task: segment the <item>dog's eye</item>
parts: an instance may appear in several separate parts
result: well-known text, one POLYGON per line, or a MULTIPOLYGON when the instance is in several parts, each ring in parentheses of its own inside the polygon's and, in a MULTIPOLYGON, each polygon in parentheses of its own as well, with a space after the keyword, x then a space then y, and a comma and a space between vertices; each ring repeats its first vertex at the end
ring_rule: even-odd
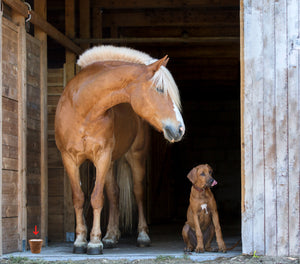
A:
POLYGON ((205 176, 205 173, 203 172, 199 175, 204 176, 205 176))

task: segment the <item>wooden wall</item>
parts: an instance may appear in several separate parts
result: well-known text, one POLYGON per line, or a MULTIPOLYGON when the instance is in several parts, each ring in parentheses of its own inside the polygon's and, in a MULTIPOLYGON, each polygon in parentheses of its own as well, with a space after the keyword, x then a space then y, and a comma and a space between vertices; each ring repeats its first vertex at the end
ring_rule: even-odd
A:
POLYGON ((241 20, 242 24, 241 28, 242 84, 242 94, 241 98, 242 114, 242 223, 243 253, 252 254, 256 250, 256 254, 277 255, 300 255, 299 187, 300 159, 300 140, 299 136, 300 126, 300 84, 299 35, 300 31, 299 22, 300 4, 298 0, 266 1, 256 0, 252 1, 242 1, 241 20))
POLYGON ((64 168, 62 162, 60 153, 56 146, 54 135, 54 122, 56 107, 64 86, 64 69, 49 69, 48 72, 48 189, 48 235, 49 241, 64 241, 65 238, 64 225, 64 168))
POLYGON ((12 252, 18 250, 19 246, 18 225, 18 169, 18 99, 18 72, 19 68, 18 59, 18 50, 19 28, 9 21, 3 18, 2 33, 2 77, 3 79, 2 86, 2 166, 2 245, 3 253, 12 252))
MULTIPOLYGON (((2 253, 25 250, 27 247, 27 239, 35 237, 40 237, 41 232, 36 236, 32 233, 36 225, 40 231, 42 219, 41 212, 43 205, 41 194, 41 150, 41 105, 40 86, 41 88, 40 75, 41 67, 40 62, 41 42, 25 32, 24 18, 16 14, 12 13, 11 20, 3 18, 2 31, 2 74, 3 80, 2 87, 2 104, 1 113, 3 122, 2 131, 2 177, 1 181, 2 185, 2 241, 2 253)), ((45 239, 45 235, 41 235, 45 239)))

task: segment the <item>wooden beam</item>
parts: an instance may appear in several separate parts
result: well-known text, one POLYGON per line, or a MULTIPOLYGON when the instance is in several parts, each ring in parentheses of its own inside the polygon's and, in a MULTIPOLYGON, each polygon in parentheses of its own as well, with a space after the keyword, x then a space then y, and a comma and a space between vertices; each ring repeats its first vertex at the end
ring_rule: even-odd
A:
POLYGON ((234 8, 224 9, 218 6, 214 8, 196 10, 192 8, 180 9, 157 9, 145 11, 141 9, 135 10, 126 9, 121 11, 115 10, 103 10, 103 27, 118 27, 122 28, 129 27, 166 27, 170 26, 177 27, 200 27, 207 26, 205 27, 222 26, 239 26, 239 10, 238 5, 234 8))
MULTIPOLYGON (((2 17, 3 13, 1 9, 0 10, 0 74, 1 72, 0 77, 0 138, 1 146, 2 144, 2 100, 2 17)), ((2 208, 2 147, 0 149, 0 208, 2 208)), ((2 209, 0 211, 0 255, 1 257, 2 255, 2 242, 3 238, 2 233, 2 209)), ((0 4, 2 4, 1 2, 0 0, 0 4)))
MULTIPOLYGON (((31 17, 30 22, 41 29, 43 31, 52 38, 65 47, 73 52, 78 55, 82 53, 82 49, 79 47, 71 40, 62 33, 59 31, 34 11, 30 11, 31 17)), ((5 3, 9 6, 19 14, 27 18, 28 16, 28 8, 25 4, 18 0, 3 0, 4 4, 5 3)))
POLYGON ((238 44, 240 40, 239 37, 190 37, 186 38, 182 37, 183 38, 169 37, 158 37, 156 38, 104 38, 100 39, 94 38, 86 38, 74 39, 75 42, 79 44, 87 43, 94 44, 100 43, 107 44, 116 44, 137 43, 168 43, 176 45, 179 44, 216 44, 233 43, 238 44))
MULTIPOLYGON (((47 160, 48 156, 47 141, 47 135, 48 131, 47 126, 47 70, 47 34, 39 28, 35 26, 35 37, 40 40, 41 44, 40 59, 40 89, 41 119, 41 178, 41 237, 44 241, 44 245, 47 246, 48 238, 48 173, 47 160)), ((36 12, 42 19, 47 19, 47 0, 35 0, 34 5, 36 12)))
MULTIPOLYGON (((79 13, 80 19, 79 18, 80 23, 80 38, 90 38, 90 0, 80 0, 79 3, 79 9, 80 15, 79 13)), ((85 50, 89 48, 89 43, 83 43, 80 45, 83 50, 85 50)))
MULTIPOLYGON (((72 198, 72 192, 68 176, 66 172, 64 174, 64 232, 66 236, 65 238, 67 239, 67 233, 74 233, 75 225, 74 211, 73 207, 72 198)), ((65 31, 67 36, 71 38, 75 37, 75 0, 65 0, 65 31)), ((75 54, 70 51, 66 50, 65 76, 66 83, 75 76, 75 62, 76 58, 75 54)))
POLYGON ((93 8, 98 7, 106 9, 130 9, 153 8, 181 8, 192 7, 194 8, 216 6, 226 7, 237 6, 237 0, 213 0, 215 1, 207 0, 200 0, 202 1, 194 0, 183 0, 185 1, 179 0, 145 0, 141 1, 131 0, 122 1, 100 0, 102 1, 96 0, 92 0, 91 3, 93 8))
POLYGON ((27 113, 27 107, 26 103, 27 99, 26 75, 27 77, 26 56, 26 39, 25 22, 24 17, 16 12, 12 12, 12 17, 13 21, 19 26, 18 49, 18 117, 18 230, 19 236, 18 247, 20 251, 24 250, 26 249, 27 233, 27 212, 26 205, 27 201, 26 194, 26 173, 27 169, 26 162, 26 149, 27 113))

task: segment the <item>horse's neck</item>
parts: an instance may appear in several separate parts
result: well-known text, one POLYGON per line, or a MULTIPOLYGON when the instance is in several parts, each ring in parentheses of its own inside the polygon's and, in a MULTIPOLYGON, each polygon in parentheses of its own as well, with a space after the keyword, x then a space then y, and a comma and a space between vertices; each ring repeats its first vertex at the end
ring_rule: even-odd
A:
POLYGON ((80 108, 81 114, 85 115, 89 115, 91 119, 93 119, 105 114, 107 110, 118 104, 123 103, 130 102, 130 95, 125 89, 130 81, 132 81, 132 76, 126 72, 118 73, 118 69, 116 69, 115 72, 111 72, 107 71, 106 74, 108 76, 101 75, 98 78, 97 74, 89 75, 89 72, 85 73, 83 81, 82 80, 77 91, 73 97, 73 103, 80 108), (122 78, 118 77, 122 75, 122 78))

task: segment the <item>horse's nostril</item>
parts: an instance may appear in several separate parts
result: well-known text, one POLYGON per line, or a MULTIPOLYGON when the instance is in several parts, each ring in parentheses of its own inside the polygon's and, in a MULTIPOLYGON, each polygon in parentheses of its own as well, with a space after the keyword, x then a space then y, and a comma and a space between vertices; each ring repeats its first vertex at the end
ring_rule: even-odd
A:
POLYGON ((181 124, 179 127, 179 131, 178 131, 180 136, 184 134, 184 128, 181 124))

